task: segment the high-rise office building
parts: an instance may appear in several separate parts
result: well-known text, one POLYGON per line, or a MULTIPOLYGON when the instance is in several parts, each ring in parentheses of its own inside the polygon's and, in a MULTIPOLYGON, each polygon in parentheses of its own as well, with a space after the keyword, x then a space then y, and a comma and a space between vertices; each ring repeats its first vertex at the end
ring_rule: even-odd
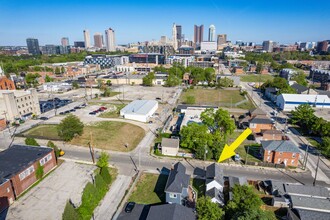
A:
POLYGON ((173 46, 176 51, 178 47, 177 36, 177 28, 175 23, 173 23, 172 32, 172 36, 173 46))
POLYGON ((61 44, 64 48, 65 47, 69 46, 69 38, 68 37, 65 37, 61 38, 61 44))
POLYGON ((85 42, 83 41, 75 41, 74 43, 74 47, 84 48, 85 46, 85 42))
POLYGON ((41 52, 40 51, 38 39, 32 38, 28 38, 26 39, 28 50, 28 52, 33 55, 39 55, 41 52))
POLYGON ((328 41, 325 40, 325 41, 318 42, 317 45, 316 49, 318 53, 323 52, 327 52, 329 44, 328 41))
POLYGON ((194 25, 194 41, 196 44, 197 46, 197 44, 200 45, 200 44, 203 40, 204 26, 205 25, 199 25, 201 26, 194 25))
POLYGON ((103 48, 103 35, 100 33, 95 33, 94 36, 94 47, 99 48, 103 48))
POLYGON ((267 51, 268 52, 273 52, 273 50, 274 42, 269 40, 268 41, 264 41, 263 44, 263 50, 267 51))
POLYGON ((115 37, 115 33, 113 29, 109 28, 110 29, 105 30, 105 34, 106 48, 107 51, 115 51, 116 49, 115 37))
POLYGON ((182 26, 180 25, 176 25, 176 32, 177 38, 176 36, 178 44, 178 49, 182 44, 183 39, 182 30, 182 26))
POLYGON ((90 35, 89 30, 85 30, 83 31, 84 35, 85 48, 90 48, 91 47, 90 40, 90 35))
POLYGON ((217 43, 218 45, 225 44, 227 41, 227 35, 225 34, 221 34, 217 35, 217 43))
POLYGON ((167 37, 165 36, 161 36, 160 43, 161 44, 166 44, 167 42, 167 37))
POLYGON ((208 41, 212 42, 216 41, 216 29, 214 25, 210 25, 209 30, 208 41))

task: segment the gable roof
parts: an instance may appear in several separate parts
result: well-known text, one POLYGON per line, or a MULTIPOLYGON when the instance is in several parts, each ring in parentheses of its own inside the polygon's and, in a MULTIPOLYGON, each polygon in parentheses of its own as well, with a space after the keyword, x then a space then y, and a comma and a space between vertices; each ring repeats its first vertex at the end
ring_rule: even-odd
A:
POLYGON ((266 130, 262 130, 262 134, 264 135, 265 134, 272 134, 270 135, 275 134, 282 135, 282 132, 279 130, 272 129, 268 129, 266 130))
POLYGON ((9 179, 13 176, 17 174, 33 164, 36 161, 47 155, 49 153, 53 151, 53 149, 52 148, 44 147, 39 147, 23 145, 14 145, 9 148, 1 152, 0 153, 0 180, 1 178, 5 179, 9 179))
POLYGON ((211 198, 216 198, 218 195, 220 191, 215 187, 212 188, 205 192, 205 196, 209 196, 211 198))
POLYGON ((182 193, 182 189, 184 188, 188 188, 190 179, 190 176, 185 173, 186 172, 186 168, 185 167, 182 163, 179 162, 174 165, 174 169, 171 170, 166 184, 165 189, 164 191, 167 192, 182 193))
POLYGON ((293 220, 297 219, 298 220, 310 220, 314 219, 323 220, 330 219, 330 213, 317 211, 308 210, 300 209, 292 209, 292 213, 293 211, 297 218, 293 219, 293 220))
POLYGON ((249 110, 250 115, 266 115, 266 114, 262 109, 258 108, 254 108, 249 110))
POLYGON ((243 185, 248 183, 247 180, 247 178, 245 177, 239 177, 229 176, 229 186, 232 187, 236 184, 239 185, 243 185))
POLYGON ((306 210, 310 210, 317 211, 326 212, 330 213, 330 200, 328 199, 324 199, 312 197, 296 196, 292 195, 290 196, 292 208, 297 208, 306 210))
POLYGON ((312 186, 302 185, 288 184, 286 184, 284 185, 286 193, 290 195, 310 196, 315 197, 322 197, 327 198, 330 196, 329 194, 329 190, 323 187, 312 186))
POLYGON ((273 123, 267 116, 263 115, 258 115, 254 117, 250 120, 250 123, 257 124, 273 124, 273 123))
POLYGON ((299 94, 300 94, 308 90, 308 87, 306 87, 302 85, 295 83, 291 85, 292 88, 299 94))
POLYGON ((174 148, 178 148, 179 146, 179 139, 167 138, 162 138, 161 146, 163 147, 174 148))
POLYGON ((162 204, 164 205, 151 206, 148 215, 146 219, 149 220, 177 220, 181 219, 188 220, 195 220, 196 218, 195 213, 194 215, 193 209, 177 204, 162 204))
POLYGON ((261 141, 261 144, 264 150, 274 151, 277 152, 285 152, 300 153, 300 151, 291 141, 285 140, 275 140, 273 141, 261 141))
MULTIPOLYGON (((137 204, 136 203, 133 209, 130 213, 128 213, 123 210, 118 217, 117 220, 145 220, 147 217, 150 207, 149 205, 137 204)), ((126 205, 125 206, 126 208, 126 205)))
POLYGON ((214 179, 218 181, 219 183, 223 185, 224 184, 224 180, 223 178, 224 174, 223 173, 223 169, 218 165, 220 164, 214 163, 210 165, 206 168, 206 178, 209 179, 214 179))

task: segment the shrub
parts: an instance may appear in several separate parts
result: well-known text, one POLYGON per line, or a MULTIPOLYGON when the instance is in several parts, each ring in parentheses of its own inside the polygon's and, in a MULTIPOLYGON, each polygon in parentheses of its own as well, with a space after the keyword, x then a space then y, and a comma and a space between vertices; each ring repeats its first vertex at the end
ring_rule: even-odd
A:
POLYGON ((58 158, 60 153, 60 151, 58 147, 51 141, 48 141, 47 146, 48 147, 55 149, 54 150, 54 151, 56 158, 58 158))
POLYGON ((110 175, 108 167, 102 167, 100 170, 100 174, 105 182, 106 183, 109 185, 111 183, 112 179, 111 175, 110 175))
POLYGON ((28 137, 25 139, 25 144, 27 145, 36 146, 40 146, 34 138, 28 137))
POLYGON ((99 201, 98 195, 98 191, 95 186, 92 183, 88 182, 83 191, 81 206, 78 209, 78 211, 82 219, 91 219, 91 218, 93 211, 97 206, 99 201))
POLYGON ((97 174, 95 177, 95 186, 98 192, 98 198, 102 199, 106 193, 108 189, 108 185, 107 184, 104 180, 100 174, 97 174))
POLYGON ((61 122, 57 127, 58 134, 64 141, 68 141, 72 140, 75 136, 76 135, 82 135, 83 131, 84 125, 77 116, 70 114, 70 115, 63 119, 61 122))
POLYGON ((35 174, 37 179, 41 179, 42 178, 44 174, 44 170, 40 163, 38 163, 37 168, 35 174))
POLYGON ((99 158, 97 162, 97 166, 101 168, 106 167, 108 167, 109 163, 108 161, 110 156, 109 155, 109 154, 103 151, 102 151, 99 158))
POLYGON ((79 216, 77 210, 73 207, 69 201, 67 201, 64 211, 62 215, 62 220, 78 220, 79 218, 79 216))

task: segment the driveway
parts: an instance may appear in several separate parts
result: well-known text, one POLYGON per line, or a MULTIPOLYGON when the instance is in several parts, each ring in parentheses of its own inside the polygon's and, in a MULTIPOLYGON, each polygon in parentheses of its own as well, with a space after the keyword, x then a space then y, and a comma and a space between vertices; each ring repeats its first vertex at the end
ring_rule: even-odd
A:
MULTIPOLYGON (((94 170, 95 166, 80 164, 68 161, 66 161, 48 176, 43 181, 33 188, 22 197, 17 200, 9 209, 5 218, 8 220, 18 220, 54 219, 62 219, 62 214, 64 210, 67 200, 71 199, 74 204, 79 204, 81 200, 81 194, 86 183, 90 181, 90 177, 94 170)), ((2 215, 0 218, 2 220, 2 215)))

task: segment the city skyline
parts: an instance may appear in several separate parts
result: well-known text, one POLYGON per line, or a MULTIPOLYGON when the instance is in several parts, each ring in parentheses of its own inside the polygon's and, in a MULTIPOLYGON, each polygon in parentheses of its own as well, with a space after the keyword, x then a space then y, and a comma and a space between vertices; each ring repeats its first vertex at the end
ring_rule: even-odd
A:
MULTIPOLYGON (((240 0, 236 4, 225 2, 210 1, 202 5, 196 1, 182 1, 178 2, 172 1, 166 3, 154 1, 132 2, 128 4, 118 2, 96 1, 92 2, 86 1, 57 1, 56 3, 31 0, 27 1, 14 1, 3 0, 0 12, 0 24, 3 28, 0 32, 0 46, 25 46, 26 38, 38 38, 40 45, 50 44, 61 45, 61 37, 68 36, 72 45, 74 41, 84 41, 82 31, 88 29, 90 33, 103 32, 106 28, 111 27, 116 31, 116 38, 119 44, 126 44, 131 42, 159 40, 162 35, 171 38, 171 25, 174 23, 182 25, 182 33, 188 39, 193 40, 194 25, 203 25, 207 27, 214 23, 218 34, 227 34, 229 40, 233 41, 240 40, 261 43, 265 40, 271 40, 282 43, 293 43, 297 41, 319 41, 330 38, 330 30, 325 28, 330 22, 326 9, 330 7, 330 2, 321 0, 316 4, 306 0, 300 1, 294 0, 287 3, 282 0, 275 3, 270 3, 259 0, 253 2, 240 0), (171 16, 161 16, 159 11, 168 10, 171 16), (71 9, 73 6, 76 10, 63 10, 63 8, 71 9), (190 13, 181 13, 185 10, 190 13), (8 19, 14 16, 16 19, 8 19), (121 13, 125 13, 124 18, 121 13), (80 13, 84 11, 89 13, 80 13)), ((204 39, 207 39, 206 32, 204 30, 204 39)))

